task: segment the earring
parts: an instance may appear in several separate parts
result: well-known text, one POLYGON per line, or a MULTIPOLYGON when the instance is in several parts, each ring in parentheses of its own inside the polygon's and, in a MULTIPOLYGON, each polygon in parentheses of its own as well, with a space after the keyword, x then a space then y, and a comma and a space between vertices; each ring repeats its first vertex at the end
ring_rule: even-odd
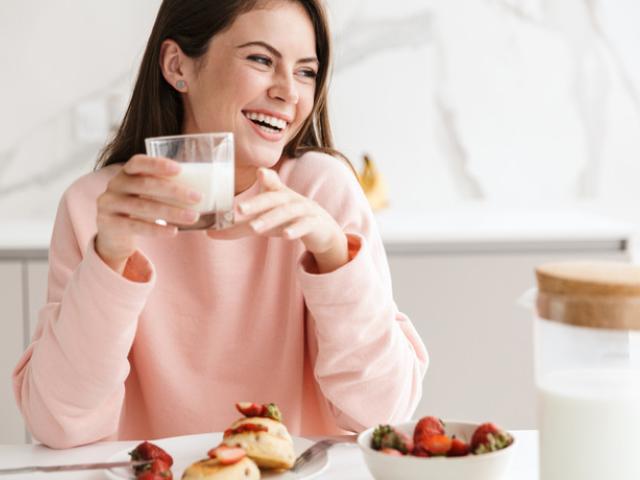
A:
POLYGON ((185 89, 186 85, 186 83, 184 80, 180 79, 181 80, 178 80, 176 84, 176 88, 179 90, 181 90, 185 89))

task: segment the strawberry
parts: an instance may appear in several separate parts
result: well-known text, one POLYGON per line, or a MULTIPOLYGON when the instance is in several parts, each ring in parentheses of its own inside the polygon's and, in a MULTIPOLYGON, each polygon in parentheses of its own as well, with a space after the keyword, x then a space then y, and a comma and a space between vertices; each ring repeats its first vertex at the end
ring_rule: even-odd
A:
POLYGON ((152 473, 157 474, 161 474, 165 472, 170 470, 170 465, 159 459, 155 459, 150 465, 149 471, 152 473))
POLYGON ((250 402, 240 402, 235 405, 237 410, 242 414, 247 417, 260 417, 264 415, 265 407, 259 404, 250 402))
POLYGON ((427 450, 423 447, 421 445, 417 444, 411 452, 411 455, 419 457, 429 457, 431 456, 427 450))
POLYGON ((371 444, 372 448, 377 450, 381 450, 384 448, 391 448, 399 451, 403 454, 407 454, 413 450, 413 442, 409 436, 395 429, 389 425, 379 425, 373 432, 371 444))
POLYGON ((393 448, 388 448, 386 447, 379 450, 383 453, 393 456, 397 456, 401 457, 404 456, 402 452, 393 448))
POLYGON ((241 460, 247 455, 244 449, 239 447, 230 447, 225 445, 221 445, 213 449, 209 450, 208 455, 210 458, 214 458, 218 460, 221 465, 228 465, 233 464, 241 460))
POLYGON ((279 409, 275 403, 270 403, 265 405, 249 402, 240 402, 235 405, 237 410, 246 417, 264 417, 271 418, 276 421, 282 422, 282 415, 279 409))
POLYGON ((468 455, 470 450, 468 445, 462 440, 453 436, 451 447, 446 456, 453 457, 464 456, 468 455))
POLYGON ((173 465, 173 459, 166 451, 154 444, 146 441, 138 445, 134 450, 129 453, 133 460, 152 460, 159 459, 170 466, 173 465))
POLYGON ((156 459, 151 464, 142 466, 144 470, 136 476, 136 480, 144 479, 151 480, 172 480, 172 473, 169 465, 160 459, 156 459))
POLYGON ((223 437, 229 437, 227 436, 248 432, 268 432, 268 428, 263 425, 251 423, 244 423, 233 429, 228 429, 224 431, 223 437))
POLYGON ((279 422, 282 422, 282 415, 279 409, 275 403, 270 403, 266 405, 263 406, 266 410, 265 416, 279 422))
POLYGON ((160 473, 154 473, 147 471, 141 474, 136 476, 136 480, 173 480, 173 477, 171 471, 167 471, 160 473))
MULTIPOLYGON (((156 445, 146 441, 140 444, 133 450, 129 454, 132 460, 158 460, 167 466, 167 471, 173 464, 173 458, 164 450, 156 445)), ((137 474, 145 472, 150 469, 150 464, 134 467, 134 472, 137 474)))
POLYGON ((471 451, 476 454, 487 453, 505 448, 513 443, 513 437, 507 432, 501 429, 493 423, 485 423, 476 428, 471 441, 471 451))
POLYGON ((419 444, 423 448, 432 456, 446 455, 451 448, 452 444, 451 438, 446 435, 440 434, 432 435, 423 436, 419 444))
POLYGON ((414 435, 413 439, 415 444, 419 444, 423 437, 431 435, 443 435, 445 432, 445 428, 444 424, 441 420, 436 417, 432 416, 428 416, 420 419, 416 426, 414 430, 414 435))

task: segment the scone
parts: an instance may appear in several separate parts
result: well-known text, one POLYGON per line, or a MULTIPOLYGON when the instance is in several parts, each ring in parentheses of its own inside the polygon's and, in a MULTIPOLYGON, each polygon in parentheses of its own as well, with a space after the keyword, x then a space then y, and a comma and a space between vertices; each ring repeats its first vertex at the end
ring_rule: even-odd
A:
POLYGON ((228 465, 223 465, 216 459, 205 459, 197 462, 188 467, 184 472, 182 476, 182 480, 255 480, 260 479, 260 471, 254 462, 247 457, 235 463, 228 465))
POLYGON ((280 421, 281 417, 280 412, 274 404, 259 406, 255 404, 241 403, 236 405, 239 411, 245 415, 256 413, 260 416, 248 416, 235 421, 224 433, 222 443, 231 447, 242 447, 246 452, 247 456, 253 460, 259 467, 269 469, 290 469, 295 461, 295 454, 292 439, 285 425, 280 421), (248 408, 249 404, 253 408, 248 408))

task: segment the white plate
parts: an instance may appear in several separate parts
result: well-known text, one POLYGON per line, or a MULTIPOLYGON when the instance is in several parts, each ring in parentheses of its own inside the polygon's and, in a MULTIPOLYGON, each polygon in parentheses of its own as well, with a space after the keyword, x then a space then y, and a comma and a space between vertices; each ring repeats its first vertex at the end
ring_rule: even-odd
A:
MULTIPOLYGON (((174 458, 174 463, 171 468, 174 479, 179 480, 187 467, 196 461, 207 457, 207 452, 212 448, 220 444, 223 434, 221 432, 175 437, 150 441, 168 452, 174 458)), ((310 479, 316 476, 326 469, 328 465, 328 455, 319 455, 317 461, 310 462, 302 471, 295 473, 288 471, 280 473, 261 471, 261 478, 271 478, 279 480, 295 480, 310 479)), ((129 468, 117 468, 104 471, 110 480, 136 479, 129 468)), ((293 437, 294 449, 297 456, 314 443, 313 441, 299 437, 293 437)), ((131 460, 128 454, 139 442, 132 442, 131 447, 123 450, 109 457, 108 462, 125 461, 131 460)))

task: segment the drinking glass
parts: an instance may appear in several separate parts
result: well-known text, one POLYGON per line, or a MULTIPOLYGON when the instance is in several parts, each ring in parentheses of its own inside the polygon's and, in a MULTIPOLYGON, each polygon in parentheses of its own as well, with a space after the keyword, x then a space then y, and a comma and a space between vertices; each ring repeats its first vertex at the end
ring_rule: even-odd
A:
POLYGON ((181 230, 221 229, 231 226, 234 221, 233 201, 234 197, 234 139, 232 133, 203 133, 149 138, 145 139, 146 152, 148 156, 169 158, 181 163, 181 172, 172 179, 202 194, 202 200, 195 205, 177 204, 176 206, 193 209, 200 212, 200 218, 195 224, 187 226, 177 226, 181 230))

